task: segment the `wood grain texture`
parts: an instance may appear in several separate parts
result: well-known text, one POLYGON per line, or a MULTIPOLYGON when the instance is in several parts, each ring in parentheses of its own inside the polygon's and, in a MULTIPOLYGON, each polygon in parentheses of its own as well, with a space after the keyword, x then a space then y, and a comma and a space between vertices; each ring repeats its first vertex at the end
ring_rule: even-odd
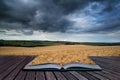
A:
POLYGON ((120 80, 120 57, 89 57, 97 63, 95 64, 97 64, 103 68, 103 70, 101 71, 67 71, 63 72, 62 70, 62 72, 58 71, 24 71, 23 68, 25 65, 35 58, 35 56, 0 56, 0 80, 120 80))

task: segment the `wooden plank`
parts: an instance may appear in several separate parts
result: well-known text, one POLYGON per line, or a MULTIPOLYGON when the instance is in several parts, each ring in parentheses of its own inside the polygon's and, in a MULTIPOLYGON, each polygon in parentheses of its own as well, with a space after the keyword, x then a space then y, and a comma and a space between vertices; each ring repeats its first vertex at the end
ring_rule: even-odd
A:
POLYGON ((98 74, 108 78, 108 79, 115 80, 120 80, 120 72, 119 74, 120 68, 115 66, 119 65, 120 64, 116 63, 118 60, 117 61, 111 60, 115 62, 111 62, 109 58, 109 61, 108 59, 104 59, 100 57, 93 57, 92 59, 96 61, 96 63, 100 65, 103 69, 103 71, 101 72, 96 71, 97 74, 98 72, 98 74), (107 65, 106 66, 106 64, 107 64, 107 65))
POLYGON ((35 80, 36 73, 33 71, 28 71, 26 76, 25 80, 35 80))
POLYGON ((92 74, 89 74, 85 71, 76 71, 85 77, 90 80, 100 80, 100 79, 96 77, 91 75, 92 74))
MULTIPOLYGON (((24 71, 22 69, 20 69, 20 73, 16 76, 15 80, 25 80, 26 77, 27 75, 27 73, 28 71, 24 71)), ((28 60, 28 62, 31 61, 34 57, 30 57, 32 59, 28 60)), ((28 56, 29 57, 29 56, 28 56)))
POLYGON ((0 74, 13 65, 21 59, 19 58, 15 58, 14 56, 14 59, 10 58, 12 59, 8 58, 11 60, 6 61, 6 57, 5 60, 6 62, 2 65, 0 67, 0 74))
POLYGON ((115 64, 111 66, 116 67, 118 67, 120 70, 120 63, 119 65, 120 61, 120 60, 113 59, 101 57, 103 58, 100 58, 109 64, 115 64))
POLYGON ((36 74, 36 80, 45 80, 45 73, 42 71, 37 71, 36 74))
MULTIPOLYGON (((112 63, 107 63, 106 60, 102 61, 103 60, 94 59, 97 63, 99 65, 104 69, 102 70, 107 70, 107 71, 120 76, 120 68, 118 67, 112 66, 115 64, 111 62, 112 63), (107 65, 106 66, 106 64, 107 64, 107 65)), ((118 65, 119 65, 119 64, 118 63, 118 65)))
MULTIPOLYGON (((115 64, 112 66, 119 66, 120 68, 120 63, 119 65, 120 60, 111 59, 106 57, 91 57, 91 59, 97 61, 95 60, 100 61, 101 61, 105 63, 111 64, 115 64), (117 65, 117 63, 118 63, 118 64, 117 65)), ((120 58, 120 57, 119 56, 119 58, 120 58)))
POLYGON ((15 80, 25 80, 26 75, 26 71, 22 71, 22 69, 19 74, 16 76, 15 80))
POLYGON ((75 71, 68 71, 75 76, 78 80, 89 80, 83 76, 82 75, 75 71))
MULTIPOLYGON (((9 73, 15 69, 23 60, 26 60, 24 59, 20 59, 22 60, 17 61, 19 60, 16 60, 17 62, 7 69, 2 73, 0 75, 0 80, 1 80, 7 76, 8 74, 9 76, 9 73)), ((18 59, 19 59, 19 58, 18 57, 18 59)))
POLYGON ((14 59, 7 58, 7 59, 1 62, 0 64, 0 68, 2 68, 6 66, 6 64, 9 64, 10 62, 16 60, 14 59))
POLYGON ((18 58, 14 56, 1 56, 3 57, 0 56, 1 57, 0 60, 0 66, 6 64, 6 62, 10 62, 12 60, 16 60, 18 58))
POLYGON ((67 80, 64 75, 60 72, 58 71, 54 71, 54 73, 57 78, 57 80, 67 80))
POLYGON ((92 71, 88 71, 87 73, 91 74, 91 75, 96 77, 100 79, 101 80, 111 80, 107 78, 96 73, 92 71))
POLYGON ((0 60, 5 60, 5 58, 10 58, 14 56, 8 57, 10 56, 6 56, 0 55, 0 60))
POLYGON ((20 71, 24 66, 25 65, 30 61, 33 60, 29 57, 25 57, 27 58, 21 62, 21 63, 17 65, 15 69, 13 69, 11 73, 7 76, 3 79, 5 80, 13 80, 20 71))
POLYGON ((98 74, 103 76, 111 80, 120 80, 119 78, 116 78, 119 76, 116 76, 112 74, 111 74, 108 72, 100 72, 96 71, 97 74, 98 72, 98 74))
POLYGON ((5 58, 5 56, 1 59, 0 60, 0 65, 3 65, 10 60, 12 60, 16 58, 17 57, 10 57, 6 56, 5 58))
POLYGON ((0 80, 120 80, 120 75, 119 77, 120 73, 119 62, 118 56, 117 58, 113 57, 106 57, 100 58, 102 57, 96 58, 98 57, 94 58, 94 61, 101 66, 102 66, 103 70, 104 71, 83 71, 85 72, 81 71, 69 71, 63 72, 55 71, 51 72, 53 71, 44 71, 46 72, 42 71, 22 71, 23 66, 29 62, 34 57, 31 57, 27 56, 23 57, 19 56, 21 57, 16 56, 12 57, 11 55, 11 58, 7 56, 3 58, 0 55, 0 59, 2 63, 5 62, 5 64, 1 65, 0 68, 1 68, 0 70, 4 69, 4 72, 1 72, 0 76, 0 80), (9 59, 9 63, 8 61, 9 59), (25 58, 26 57, 28 58, 25 58))
POLYGON ((105 59, 101 58, 103 59, 92 58, 92 60, 96 60, 94 61, 98 63, 101 65, 102 64, 106 66, 106 67, 111 68, 111 67, 115 69, 119 69, 116 71, 119 71, 120 69, 120 65, 119 67, 120 63, 119 65, 120 61, 113 61, 112 59, 112 61, 105 59), (107 66, 106 65, 107 63, 107 66))
POLYGON ((52 73, 54 72, 46 71, 45 70, 46 80, 57 80, 54 74, 52 73))
POLYGON ((99 66, 100 64, 103 69, 103 71, 106 71, 115 75, 116 75, 120 76, 120 70, 119 72, 120 69, 115 70, 117 69, 113 67, 107 67, 110 65, 106 66, 105 64, 99 63, 99 66))
POLYGON ((62 72, 63 75, 69 80, 79 80, 69 72, 67 70, 66 72, 62 72))
MULTIPOLYGON (((114 60, 114 61, 120 61, 120 56, 104 56, 102 57, 102 56, 93 57, 93 58, 97 58, 97 59, 108 59, 109 60, 110 59, 110 60, 114 60)), ((92 58, 92 57, 91 58, 92 58)))

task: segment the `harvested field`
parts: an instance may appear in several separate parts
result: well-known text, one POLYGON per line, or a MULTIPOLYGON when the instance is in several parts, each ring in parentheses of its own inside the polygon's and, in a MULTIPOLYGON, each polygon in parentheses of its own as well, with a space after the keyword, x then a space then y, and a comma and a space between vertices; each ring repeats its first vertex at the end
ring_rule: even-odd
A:
POLYGON ((58 63, 62 65, 63 65, 69 62, 82 62, 91 64, 95 64, 87 57, 90 56, 120 56, 120 46, 95 46, 79 45, 57 45, 59 46, 55 45, 57 46, 53 46, 39 47, 33 47, 29 48, 23 47, 0 47, 0 55, 38 55, 38 57, 31 62, 30 65, 33 64, 38 64, 52 62, 58 63))

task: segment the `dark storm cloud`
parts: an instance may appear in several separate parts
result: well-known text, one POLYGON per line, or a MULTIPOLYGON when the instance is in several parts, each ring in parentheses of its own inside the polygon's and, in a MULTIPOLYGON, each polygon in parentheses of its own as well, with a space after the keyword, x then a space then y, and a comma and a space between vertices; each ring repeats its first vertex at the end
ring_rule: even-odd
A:
MULTIPOLYGON (((3 25, 1 26, 0 27, 2 29, 8 29, 21 30, 24 34, 28 35, 32 35, 33 33, 33 31, 37 30, 42 31, 40 30, 47 32, 65 32, 70 29, 71 29, 72 26, 73 32, 76 32, 76 28, 75 30, 74 27, 75 22, 72 21, 67 18, 66 17, 66 16, 79 12, 81 12, 77 14, 79 14, 83 13, 87 16, 92 16, 97 18, 96 23, 97 24, 101 24, 101 26, 94 26, 93 28, 87 29, 87 26, 82 29, 82 30, 83 31, 79 30, 80 31, 84 33, 85 32, 94 32, 92 33, 101 32, 109 32, 113 30, 115 30, 113 31, 119 30, 120 23, 119 25, 120 17, 120 8, 119 10, 120 5, 120 1, 118 0, 44 0, 46 1, 42 0, 0 0, 0 25, 3 25), (94 4, 86 11, 83 10, 88 6, 94 2, 99 3, 104 6, 103 7, 103 8, 96 4, 94 4), (26 32, 23 30, 27 30, 27 29, 31 31, 26 32)), ((79 28, 77 29, 81 29, 82 28, 79 28)), ((79 25, 77 26, 82 26, 80 25, 79 25)))
POLYGON ((8 15, 6 13, 7 9, 8 11, 8 7, 4 2, 4 0, 0 0, 0 19, 3 19, 7 17, 8 15))
POLYGON ((1 0, 2 3, 1 4, 3 3, 3 5, 0 5, 0 8, 5 7, 2 9, 1 10, 0 14, 1 12, 6 15, 2 16, 1 14, 0 17, 4 17, 3 21, 4 20, 5 20, 9 22, 18 22, 22 23, 27 22, 31 19, 32 19, 34 14, 35 14, 35 9, 36 11, 35 6, 35 5, 30 4, 28 5, 23 3, 22 0, 1 0))

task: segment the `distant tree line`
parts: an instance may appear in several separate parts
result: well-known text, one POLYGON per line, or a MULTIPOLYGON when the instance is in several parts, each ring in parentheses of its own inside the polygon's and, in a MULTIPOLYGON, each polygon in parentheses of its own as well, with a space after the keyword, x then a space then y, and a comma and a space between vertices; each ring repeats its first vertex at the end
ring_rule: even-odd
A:
POLYGON ((86 45, 99 46, 120 46, 120 42, 114 43, 100 43, 86 42, 74 42, 60 41, 31 41, 17 40, 0 40, 0 46, 10 46, 23 47, 33 47, 42 46, 46 46, 59 45, 63 45, 61 44, 66 45, 86 45))

